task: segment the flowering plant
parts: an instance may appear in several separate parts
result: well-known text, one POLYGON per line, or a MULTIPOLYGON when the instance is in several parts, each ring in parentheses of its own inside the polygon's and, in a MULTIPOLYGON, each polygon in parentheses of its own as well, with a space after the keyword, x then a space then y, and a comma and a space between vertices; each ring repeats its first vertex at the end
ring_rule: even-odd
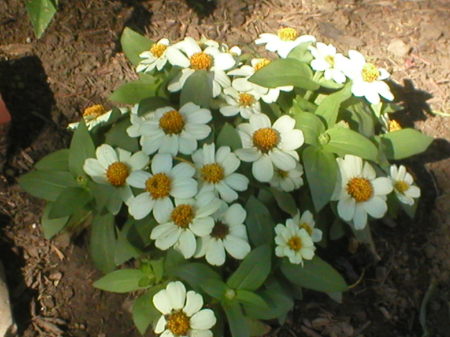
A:
POLYGON ((198 41, 188 37, 175 43, 165 39, 153 42, 129 29, 125 30, 121 39, 123 50, 138 71, 139 79, 121 86, 110 97, 111 101, 132 105, 128 108, 114 108, 109 111, 99 105, 86 109, 80 122, 69 125, 74 132, 70 148, 57 151, 38 162, 35 170, 21 177, 21 186, 30 193, 48 201, 42 219, 44 234, 49 239, 62 230, 77 231, 90 224, 90 248, 93 261, 106 275, 93 284, 100 289, 117 292, 139 291, 133 310, 133 320, 142 334, 152 325, 155 332, 164 336, 223 336, 227 330, 235 337, 257 335, 265 327, 261 320, 283 320, 304 288, 324 292, 335 298, 348 288, 342 276, 318 255, 343 235, 353 235, 370 240, 369 220, 395 215, 402 209, 412 217, 420 191, 403 165, 391 165, 389 161, 402 159, 424 151, 431 142, 430 138, 413 129, 394 129, 388 114, 399 109, 386 81, 389 73, 366 60, 359 52, 352 50, 345 57, 332 46, 317 42, 313 36, 301 36, 292 28, 282 28, 275 34, 261 34, 256 43, 279 55, 270 59, 242 54, 241 49, 203 38, 198 41), (135 268, 113 269, 134 258, 135 268))

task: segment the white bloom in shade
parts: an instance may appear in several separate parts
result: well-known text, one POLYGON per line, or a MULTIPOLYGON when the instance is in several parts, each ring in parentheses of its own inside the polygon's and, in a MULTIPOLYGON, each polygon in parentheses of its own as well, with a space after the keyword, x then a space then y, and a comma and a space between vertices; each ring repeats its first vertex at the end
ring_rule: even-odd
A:
POLYGON ((302 177, 303 173, 303 168, 301 164, 297 162, 295 168, 290 170, 286 171, 279 169, 274 169, 274 174, 270 182, 271 186, 284 191, 289 192, 293 191, 299 188, 303 185, 303 181, 302 177))
POLYGON ((249 244, 246 229, 244 223, 246 216, 246 212, 240 204, 233 204, 229 207, 224 203, 220 210, 214 215, 215 223, 213 230, 210 234, 199 239, 198 248, 195 257, 200 257, 204 256, 209 264, 219 266, 224 265, 226 258, 226 252, 236 259, 243 259, 250 252, 251 248, 249 244))
POLYGON ((225 71, 235 66, 236 61, 231 53, 221 51, 216 47, 212 46, 208 46, 203 50, 199 44, 193 39, 189 37, 167 49, 167 55, 168 59, 171 64, 182 68, 181 72, 168 86, 168 91, 175 92, 181 90, 187 79, 197 70, 204 70, 209 72, 212 76, 212 89, 213 97, 217 97, 221 92, 223 88, 230 86, 231 82, 225 71))
POLYGON ((419 187, 415 186, 412 176, 406 170, 405 166, 401 165, 398 168, 395 164, 390 167, 390 178, 392 182, 394 189, 395 194, 399 200, 401 202, 408 205, 414 205, 414 198, 419 198, 421 194, 419 187))
POLYGON ((325 79, 329 80, 331 79, 338 83, 343 83, 346 81, 346 77, 342 69, 345 67, 345 57, 341 54, 336 52, 336 48, 330 44, 331 45, 327 45, 318 41, 315 47, 310 45, 309 49, 314 58, 311 62, 311 67, 316 71, 324 71, 324 75, 325 79))
POLYGON ((202 149, 197 150, 191 157, 199 173, 199 179, 201 182, 199 194, 207 192, 214 192, 219 194, 221 199, 229 203, 237 199, 239 194, 235 191, 241 192, 247 189, 249 181, 245 175, 235 172, 240 165, 240 161, 236 155, 231 150, 229 146, 222 146, 215 152, 215 144, 204 144, 202 149))
MULTIPOLYGON (((112 113, 112 110, 107 111, 103 105, 98 104, 89 107, 84 110, 82 117, 85 123, 88 130, 91 130, 98 125, 106 123, 109 119, 112 113)), ((79 122, 68 123, 67 129, 74 130, 78 128, 79 122)), ((128 112, 128 108, 119 108, 120 114, 124 114, 128 112)))
POLYGON ((384 69, 378 68, 373 64, 367 62, 362 54, 354 50, 350 50, 348 53, 350 59, 345 62, 344 72, 352 81, 352 94, 358 97, 365 97, 371 104, 378 104, 381 96, 388 100, 393 100, 394 97, 390 90, 389 86, 383 81, 389 77, 389 73, 384 69))
POLYGON ((308 210, 307 210, 302 214, 300 216, 300 212, 295 215, 292 219, 288 219, 285 223, 292 223, 296 225, 301 229, 304 229, 308 234, 311 238, 313 242, 317 242, 321 241, 322 237, 322 231, 319 229, 315 227, 315 222, 313 216, 313 214, 308 210))
POLYGON ((264 114, 256 114, 250 116, 249 123, 243 123, 238 126, 239 134, 241 138, 243 148, 235 151, 240 159, 247 162, 253 162, 252 169, 252 173, 257 180, 263 182, 269 182, 272 178, 274 174, 274 167, 281 170, 288 171, 294 169, 299 159, 298 153, 295 151, 303 144, 304 140, 302 131, 294 129, 295 124, 295 120, 289 116, 284 115, 277 119, 272 127, 269 117, 264 114))
POLYGON ((146 73, 151 71, 156 68, 159 72, 163 69, 167 62, 167 58, 166 51, 170 43, 168 39, 164 38, 157 42, 152 45, 148 51, 145 51, 139 54, 139 57, 142 59, 139 63, 136 69, 137 72, 142 72, 146 73))
POLYGON ((233 116, 240 114, 243 118, 248 119, 250 115, 254 114, 261 113, 261 107, 259 102, 260 94, 255 90, 245 90, 248 88, 244 88, 236 89, 240 87, 236 82, 236 80, 233 80, 232 87, 224 88, 222 96, 227 103, 220 108, 220 112, 226 117, 233 116))
POLYGON ((266 33, 260 34, 258 39, 254 42, 257 44, 265 44, 266 50, 273 52, 277 52, 281 58, 286 58, 290 51, 300 44, 307 42, 315 42, 316 40, 314 36, 308 35, 299 36, 298 32, 293 28, 282 28, 277 31, 277 34, 266 33))
POLYGON ((197 192, 197 183, 193 176, 195 173, 195 168, 186 163, 180 163, 174 166, 173 165, 171 154, 156 154, 151 161, 151 173, 139 170, 132 173, 127 179, 127 183, 132 186, 138 188, 145 189, 145 191, 128 201, 129 213, 136 219, 142 219, 153 211, 153 215, 158 222, 168 217, 173 207, 172 201, 170 197, 181 198, 192 198, 197 192))
POLYGON ((333 200, 338 200, 337 208, 339 216, 344 220, 348 222, 352 221, 355 229, 359 230, 364 228, 367 223, 368 214, 375 218, 380 218, 384 216, 387 210, 386 195, 392 192, 393 187, 389 178, 385 177, 376 177, 375 169, 367 162, 363 162, 362 158, 352 155, 345 155, 345 158, 337 158, 340 171, 340 176, 338 180, 335 192, 333 196, 333 200))
POLYGON ((155 246, 162 250, 166 250, 172 247, 181 252, 186 259, 192 257, 196 250, 196 236, 199 237, 207 235, 211 232, 214 226, 214 220, 211 215, 220 207, 221 201, 208 193, 198 195, 197 199, 175 199, 175 207, 171 206, 168 213, 162 218, 158 220, 159 224, 151 231, 151 239, 155 240, 155 246))
POLYGON ((144 152, 148 154, 152 154, 156 152, 163 153, 170 153, 175 156, 178 152, 184 154, 190 154, 197 149, 197 141, 205 138, 211 133, 211 127, 207 124, 212 118, 210 110, 201 108, 193 103, 187 103, 177 110, 169 106, 157 109, 140 127, 141 136, 140 143, 144 152))
POLYGON ((149 158, 144 152, 140 151, 133 154, 120 148, 114 149, 109 144, 102 144, 96 150, 96 159, 92 158, 86 159, 83 166, 84 171, 96 182, 100 184, 108 184, 114 186, 123 201, 127 203, 132 196, 131 190, 126 181, 129 175, 134 171, 143 169, 148 164, 149 158))
POLYGON ((303 260, 311 260, 315 253, 315 245, 305 229, 301 228, 288 219, 286 225, 278 224, 275 228, 275 234, 276 232, 275 241, 276 245, 275 252, 276 256, 281 257, 287 257, 292 264, 303 264, 303 260))
POLYGON ((210 329, 216 324, 216 318, 212 309, 202 309, 204 303, 201 295, 191 290, 187 291, 183 283, 179 281, 169 282, 166 288, 156 293, 153 297, 153 303, 155 307, 162 315, 157 322, 154 331, 157 334, 161 334, 161 337, 212 337, 213 335, 210 329))

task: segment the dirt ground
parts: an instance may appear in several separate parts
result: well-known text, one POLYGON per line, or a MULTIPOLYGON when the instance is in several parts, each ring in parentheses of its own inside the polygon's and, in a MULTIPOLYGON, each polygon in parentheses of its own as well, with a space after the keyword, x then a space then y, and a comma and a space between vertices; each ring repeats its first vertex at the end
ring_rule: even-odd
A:
POLYGON ((413 170, 423 195, 415 221, 400 217, 396 223, 379 223, 372 227, 380 260, 375 260, 363 246, 356 247, 351 241, 346 256, 328 258, 355 286, 344 295, 343 304, 338 304, 324 296, 308 292, 282 327, 274 326, 269 336, 342 337, 421 337, 425 323, 430 337, 450 337, 450 118, 438 114, 450 112, 450 0, 218 0, 216 4, 193 0, 60 0, 60 10, 41 40, 35 40, 22 0, 1 0, 0 5, 0 90, 13 116, 6 167, 0 174, 0 258, 5 265, 20 336, 134 337, 139 335, 133 326, 129 312, 131 297, 100 292, 90 286, 100 275, 89 263, 83 234, 72 242, 64 235, 48 242, 41 234, 39 219, 43 203, 23 192, 16 183, 17 178, 31 169, 34 163, 47 154, 68 144, 70 137, 65 128, 68 122, 75 121, 86 106, 99 103, 110 105, 106 97, 121 83, 135 76, 120 49, 119 37, 124 27, 128 26, 154 39, 165 37, 175 40, 188 36, 197 38, 202 35, 246 48, 260 33, 275 31, 282 25, 299 29, 305 34, 315 35, 319 41, 335 44, 342 51, 355 48, 390 71, 398 85, 396 93, 406 108, 396 116, 403 126, 414 126, 435 139, 428 152, 404 162, 413 170))

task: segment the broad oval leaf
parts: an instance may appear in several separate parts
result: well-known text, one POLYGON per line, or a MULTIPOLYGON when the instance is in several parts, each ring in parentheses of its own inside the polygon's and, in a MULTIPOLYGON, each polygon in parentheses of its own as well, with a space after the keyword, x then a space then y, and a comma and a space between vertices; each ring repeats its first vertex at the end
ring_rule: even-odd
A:
POLYGON ((45 238, 49 240, 55 236, 57 234, 67 225, 69 218, 69 216, 65 216, 60 218, 50 219, 48 216, 50 211, 52 207, 52 203, 47 203, 47 204, 44 209, 43 214, 41 218, 41 222, 44 235, 45 238))
POLYGON ((140 285, 140 280, 147 276, 140 270, 136 269, 120 269, 107 274, 98 280, 93 283, 93 286, 99 289, 106 291, 118 293, 124 293, 142 289, 140 285))
POLYGON ((241 305, 238 302, 235 301, 231 302, 222 302, 222 307, 225 312, 229 326, 232 337, 250 337, 250 330, 245 316, 242 311, 241 305))
POLYGON ((129 137, 127 133, 127 128, 131 125, 130 118, 124 118, 113 125, 110 130, 105 133, 105 143, 106 143, 114 147, 118 147, 131 152, 135 152, 139 150, 139 146, 138 139, 129 137))
POLYGON ((306 144, 318 145, 319 143, 318 139, 321 134, 325 131, 325 127, 323 123, 319 117, 312 113, 308 112, 301 112, 297 113, 293 116, 296 122, 295 127, 303 132, 304 138, 306 144))
POLYGON ((386 153, 388 159, 398 160, 406 158, 423 152, 426 150, 433 140, 433 138, 413 129, 407 128, 401 130, 390 132, 385 134, 380 137, 382 145, 386 153))
POLYGON ((133 304, 132 311, 132 315, 133 321, 135 325, 141 334, 144 335, 150 325, 158 319, 162 315, 154 306, 152 301, 154 296, 158 291, 162 289, 161 284, 150 289, 144 294, 135 300, 133 304))
POLYGON ((83 168, 84 163, 87 158, 95 157, 95 146, 90 135, 85 123, 82 118, 76 130, 73 135, 70 146, 69 151, 69 166, 70 172, 76 176, 81 176, 85 174, 83 168))
POLYGON ((220 279, 220 275, 207 265, 202 263, 189 263, 187 264, 179 265, 173 272, 174 275, 185 281, 190 284, 191 287, 198 290, 201 286, 204 280, 209 279, 220 279))
POLYGON ((246 225, 247 225, 249 237, 252 243, 256 246, 264 244, 272 244, 273 238, 273 234, 274 222, 268 210, 264 204, 253 196, 248 199, 245 208, 247 212, 247 217, 245 221, 246 225))
POLYGON ((316 114, 322 116, 326 122, 328 128, 332 127, 336 122, 341 103, 350 98, 352 94, 351 91, 351 85, 347 84, 345 87, 338 91, 331 94, 325 98, 321 102, 316 110, 316 114))
POLYGON ((57 11, 57 1, 53 0, 28 0, 26 3, 26 7, 31 23, 32 23, 34 32, 37 38, 40 38, 54 16, 57 11))
POLYGON ((225 293, 228 288, 227 286, 222 280, 214 278, 210 278, 203 280, 203 281, 200 285, 202 290, 209 295, 214 298, 218 299, 222 299, 225 293))
POLYGON ((212 74, 204 70, 199 70, 190 75, 184 84, 181 91, 180 102, 180 107, 187 103, 191 102, 203 108, 208 108, 212 97, 212 82, 213 84, 212 74))
POLYGON ((131 29, 127 27, 125 27, 120 39, 122 50, 133 65, 138 65, 141 59, 138 55, 144 51, 149 50, 152 44, 151 40, 143 36, 131 29))
POLYGON ((48 171, 36 170, 21 176, 18 180, 19 185, 27 192, 36 197, 49 201, 55 201, 63 190, 64 191, 68 187, 78 186, 72 174, 66 171, 48 171))
POLYGON ((100 270, 105 273, 111 272, 115 267, 114 256, 115 258, 115 246, 116 240, 115 231, 114 216, 108 213, 103 215, 97 215, 92 222, 91 229, 89 247, 91 257, 94 264, 100 270))
POLYGON ((40 160, 35 164, 35 168, 39 170, 48 170, 67 171, 68 167, 69 149, 61 149, 50 154, 46 156, 40 160))
POLYGON ((243 304, 248 304, 259 309, 260 310, 266 310, 270 309, 268 304, 261 296, 254 292, 242 289, 238 289, 240 290, 237 290, 235 299, 239 302, 243 304))
POLYGON ((221 129, 218 135, 216 140, 216 144, 217 148, 221 146, 229 146, 232 150, 236 150, 237 149, 242 148, 242 145, 240 137, 238 132, 231 124, 227 123, 225 123, 221 129))
POLYGON ((112 102, 127 104, 134 104, 138 103, 142 100, 156 95, 160 83, 158 79, 154 78, 151 83, 148 78, 133 81, 123 84, 112 93, 109 98, 112 102))
POLYGON ((48 216, 52 219, 59 218, 70 215, 79 210, 89 202, 92 198, 92 197, 89 191, 81 187, 70 187, 65 189, 60 193, 58 197, 52 205, 48 216))
POLYGON ((272 193, 279 208, 290 215, 293 216, 297 213, 298 213, 298 209, 294 199, 290 193, 276 189, 277 188, 270 188, 270 192, 272 193))

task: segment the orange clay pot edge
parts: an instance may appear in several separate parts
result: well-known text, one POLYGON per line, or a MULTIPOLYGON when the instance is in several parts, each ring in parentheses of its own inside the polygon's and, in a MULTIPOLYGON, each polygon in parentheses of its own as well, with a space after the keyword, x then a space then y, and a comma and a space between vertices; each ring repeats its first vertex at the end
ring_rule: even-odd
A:
POLYGON ((0 94, 0 124, 5 124, 11 121, 11 116, 0 94))

